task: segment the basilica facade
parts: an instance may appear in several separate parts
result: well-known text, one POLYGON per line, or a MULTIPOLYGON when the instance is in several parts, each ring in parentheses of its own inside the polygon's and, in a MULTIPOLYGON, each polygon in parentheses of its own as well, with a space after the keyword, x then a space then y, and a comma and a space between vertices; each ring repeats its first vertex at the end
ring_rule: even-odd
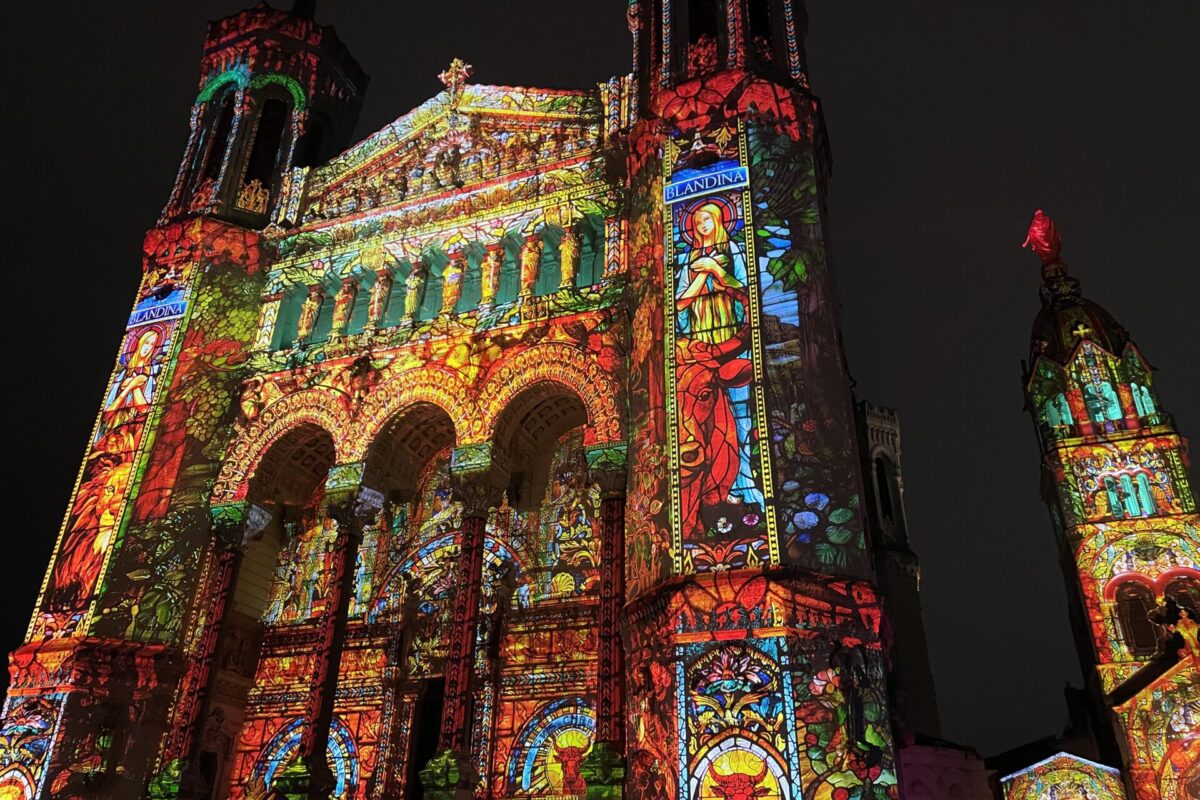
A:
MULTIPOLYGON (((867 800, 901 797, 899 746, 938 729, 900 490, 898 426, 888 410, 854 402, 842 352, 825 235, 824 190, 830 165, 819 103, 808 86, 803 45, 807 19, 798 0, 638 0, 627 7, 635 60, 631 74, 577 92, 480 84, 457 58, 439 75, 443 91, 354 145, 352 133, 368 79, 351 54, 303 1, 287 12, 262 4, 209 25, 183 161, 161 218, 145 237, 142 280, 24 645, 14 653, 0 739, 0 798, 593 798, 867 800)), ((1158 734, 1153 694, 1190 709, 1195 662, 1182 657, 1140 689, 1127 682, 1158 644, 1108 646, 1140 634, 1108 606, 1138 591, 1172 602, 1174 632, 1195 576, 1195 507, 1181 469, 1179 440, 1158 408, 1143 361, 1107 339, 1102 353, 1040 349, 1029 379, 1042 445, 1063 488, 1090 487, 1081 504, 1062 501, 1061 531, 1096 563, 1145 575, 1108 598, 1107 572, 1082 587, 1103 693, 1130 689, 1109 740, 1139 786, 1183 786, 1175 734, 1158 734), (1128 482, 1092 441, 1099 424, 1130 432, 1128 482), (1067 385, 1099 369, 1124 370, 1092 399, 1067 385), (1113 518, 1142 503, 1174 527, 1113 518), (1089 423, 1105 402, 1121 413, 1089 423)))

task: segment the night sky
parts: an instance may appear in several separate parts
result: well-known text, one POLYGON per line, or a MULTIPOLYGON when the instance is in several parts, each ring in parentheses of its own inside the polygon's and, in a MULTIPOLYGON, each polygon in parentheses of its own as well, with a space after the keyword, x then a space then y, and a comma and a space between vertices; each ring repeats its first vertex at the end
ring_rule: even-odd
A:
MULTIPOLYGON (((898 409, 904 426, 903 470, 911 539, 923 563, 923 600, 945 735, 990 754, 1060 730, 1067 716, 1061 687, 1080 681, 1049 519, 1038 495, 1038 454, 1033 428, 1022 407, 1021 364, 1038 301, 1039 261, 1019 248, 1032 212, 1041 206, 1055 218, 1065 241, 1064 256, 1087 293, 1121 320, 1157 370, 1160 398, 1184 432, 1200 437, 1197 231, 1200 226, 1200 72, 1195 61, 1200 9, 1195 0, 1119 3, 810 0, 809 57, 814 89, 823 100, 834 152, 831 223, 846 346, 860 396, 898 409)), ((6 85, 4 145, 9 423, 4 426, 10 481, 7 574, 0 584, 0 649, 19 646, 114 358, 139 276, 141 238, 165 202, 184 146, 206 20, 239 11, 249 0, 126 3, 60 2, 5 8, 2 55, 6 85)), ((435 76, 456 55, 475 65, 476 83, 584 87, 629 69, 623 1, 441 2, 325 2, 316 17, 333 25, 372 77, 356 138, 362 138, 442 89, 435 76)))

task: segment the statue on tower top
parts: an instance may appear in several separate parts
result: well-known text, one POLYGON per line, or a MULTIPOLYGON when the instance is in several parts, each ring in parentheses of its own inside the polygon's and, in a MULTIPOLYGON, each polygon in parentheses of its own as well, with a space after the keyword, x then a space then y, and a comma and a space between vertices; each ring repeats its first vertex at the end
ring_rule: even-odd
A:
POLYGON ((1044 265, 1048 266, 1060 262, 1060 254, 1062 246, 1062 242, 1054 221, 1039 208, 1035 213, 1028 230, 1027 237, 1022 246, 1030 249, 1040 257, 1044 265))

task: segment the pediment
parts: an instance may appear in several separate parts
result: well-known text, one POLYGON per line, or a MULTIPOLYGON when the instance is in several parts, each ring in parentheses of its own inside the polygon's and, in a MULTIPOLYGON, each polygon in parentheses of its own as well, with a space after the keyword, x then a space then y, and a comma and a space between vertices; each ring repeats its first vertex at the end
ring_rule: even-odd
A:
POLYGON ((594 153, 602 143, 603 112, 598 91, 545 90, 465 84, 456 91, 443 91, 321 167, 314 169, 307 178, 300 219, 302 223, 345 217, 369 210, 456 192, 465 187, 547 169, 594 153))

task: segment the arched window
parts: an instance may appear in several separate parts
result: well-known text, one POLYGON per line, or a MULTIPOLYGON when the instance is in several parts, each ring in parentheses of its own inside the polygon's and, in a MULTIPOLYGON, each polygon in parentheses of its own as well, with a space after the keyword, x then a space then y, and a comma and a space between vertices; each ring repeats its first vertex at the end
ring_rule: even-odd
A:
POLYGON ((1141 516, 1151 516, 1155 514, 1157 510, 1153 497, 1153 493, 1151 489, 1150 480, 1146 473, 1140 471, 1136 476, 1136 484, 1138 501, 1141 511, 1141 516))
POLYGON ((686 25, 687 37, 686 61, 684 65, 686 72, 689 76, 696 76, 717 70, 720 65, 720 46, 724 17, 720 0, 688 0, 686 25))
POLYGON ((1154 595, 1150 588, 1136 581, 1126 581, 1118 587, 1115 595, 1118 618, 1123 641, 1129 653, 1135 656, 1151 655, 1157 651, 1157 631, 1153 623, 1149 620, 1148 615, 1155 607, 1154 595))
POLYGON ((1124 516, 1123 511, 1123 504, 1119 488, 1116 481, 1111 477, 1106 476, 1103 480, 1105 492, 1108 502, 1108 510, 1110 515, 1119 518, 1124 516))
POLYGON ((280 148, 288 121, 289 107, 284 101, 273 98, 265 102, 257 120, 253 144, 245 171, 244 182, 259 180, 265 185, 272 180, 279 157, 280 148))
POLYGON ((203 148, 204 154, 199 176, 200 180, 215 180, 219 176, 233 123, 234 115, 234 94, 233 90, 226 92, 220 103, 215 122, 210 128, 206 143, 203 148))
POLYGON ((1120 475, 1120 491, 1123 501, 1124 510, 1129 517, 1137 517, 1142 515, 1137 493, 1134 487, 1132 478, 1128 474, 1120 475))

